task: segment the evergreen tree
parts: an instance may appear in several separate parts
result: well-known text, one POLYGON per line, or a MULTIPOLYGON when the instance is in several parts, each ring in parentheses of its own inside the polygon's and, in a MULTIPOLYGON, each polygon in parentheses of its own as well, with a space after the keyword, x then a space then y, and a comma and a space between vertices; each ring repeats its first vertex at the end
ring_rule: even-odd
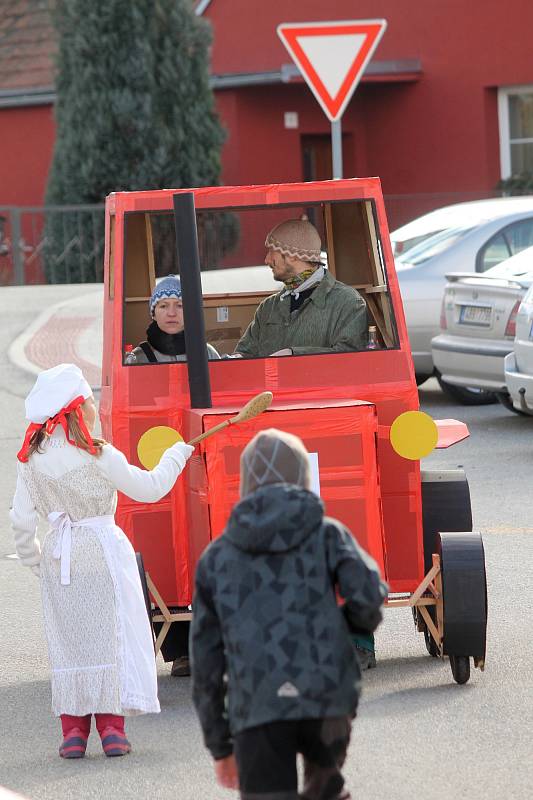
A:
MULTIPOLYGON (((208 58, 211 35, 207 21, 196 16, 189 0, 55 0, 54 20, 59 36, 56 119, 57 135, 46 199, 47 205, 100 204, 111 191, 189 187, 217 184, 223 133, 215 111, 213 95, 209 85, 208 58)), ((46 270, 49 281, 68 282, 100 280, 103 245, 103 220, 101 212, 49 212, 46 222, 46 270)))

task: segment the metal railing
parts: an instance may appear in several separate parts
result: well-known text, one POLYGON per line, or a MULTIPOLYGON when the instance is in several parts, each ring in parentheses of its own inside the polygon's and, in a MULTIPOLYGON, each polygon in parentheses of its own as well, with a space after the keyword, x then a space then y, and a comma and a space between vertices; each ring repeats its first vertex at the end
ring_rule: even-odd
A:
MULTIPOLYGON (((104 231, 104 204, 86 205, 36 206, 32 207, 0 206, 0 285, 15 285, 51 283, 101 282, 103 277, 104 231)), ((390 230, 436 208, 455 203, 493 197, 498 193, 480 192, 425 193, 385 195, 385 202, 390 230)), ((211 250, 221 246, 219 230, 203 230, 200 224, 199 229, 201 252, 208 259, 211 250)), ((238 247, 244 251, 249 246, 243 232, 233 234, 235 242, 227 241, 230 251, 238 247)), ((238 252, 239 257, 245 260, 246 253, 238 252)), ((265 233, 261 227, 261 239, 265 233)))
POLYGON ((0 206, 0 285, 54 283, 100 282, 103 278, 104 227, 104 205, 72 205, 32 207, 0 206))

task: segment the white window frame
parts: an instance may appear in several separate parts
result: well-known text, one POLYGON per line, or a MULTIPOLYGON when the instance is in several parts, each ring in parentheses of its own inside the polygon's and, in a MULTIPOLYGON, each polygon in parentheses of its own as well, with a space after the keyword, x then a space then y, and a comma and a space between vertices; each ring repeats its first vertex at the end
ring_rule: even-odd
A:
POLYGON ((196 15, 201 16, 210 4, 211 0, 199 0, 195 10, 196 15))
MULTIPOLYGON (((533 95, 533 85, 520 85, 518 86, 502 87, 498 89, 498 111, 499 127, 500 149, 500 162, 501 178, 505 179, 511 176, 511 144, 509 120, 509 96, 519 94, 529 94, 533 95)), ((529 138, 513 140, 513 142, 533 143, 533 137, 527 137, 529 138)))

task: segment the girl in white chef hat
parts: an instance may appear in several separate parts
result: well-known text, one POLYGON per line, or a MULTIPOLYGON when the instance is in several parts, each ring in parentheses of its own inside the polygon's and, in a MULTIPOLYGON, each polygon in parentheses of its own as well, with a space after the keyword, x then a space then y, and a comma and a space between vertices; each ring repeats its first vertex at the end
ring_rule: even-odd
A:
POLYGON ((10 514, 18 554, 22 563, 40 577, 45 627, 52 672, 52 705, 54 714, 61 717, 64 740, 59 751, 63 758, 79 758, 84 756, 93 713, 106 756, 123 755, 131 750, 124 728, 124 716, 159 711, 153 643, 134 552, 129 540, 114 523, 117 490, 140 502, 155 502, 169 492, 194 449, 181 442, 169 448, 151 472, 130 465, 122 453, 92 434, 97 414, 92 392, 78 366, 64 363, 41 373, 26 400, 26 416, 30 423, 19 456, 17 487, 10 514), (38 517, 47 518, 51 526, 41 545, 35 535, 38 517))

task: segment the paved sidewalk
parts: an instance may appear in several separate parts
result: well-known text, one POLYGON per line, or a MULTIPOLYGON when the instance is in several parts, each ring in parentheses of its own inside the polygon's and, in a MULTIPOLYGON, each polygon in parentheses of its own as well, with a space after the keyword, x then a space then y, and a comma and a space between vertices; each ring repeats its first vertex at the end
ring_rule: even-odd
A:
POLYGON ((80 285, 79 294, 55 304, 44 310, 12 344, 7 355, 14 364, 31 373, 36 374, 59 363, 74 363, 79 366, 93 389, 99 389, 101 385, 101 365, 103 341, 103 286, 99 284, 80 285))

